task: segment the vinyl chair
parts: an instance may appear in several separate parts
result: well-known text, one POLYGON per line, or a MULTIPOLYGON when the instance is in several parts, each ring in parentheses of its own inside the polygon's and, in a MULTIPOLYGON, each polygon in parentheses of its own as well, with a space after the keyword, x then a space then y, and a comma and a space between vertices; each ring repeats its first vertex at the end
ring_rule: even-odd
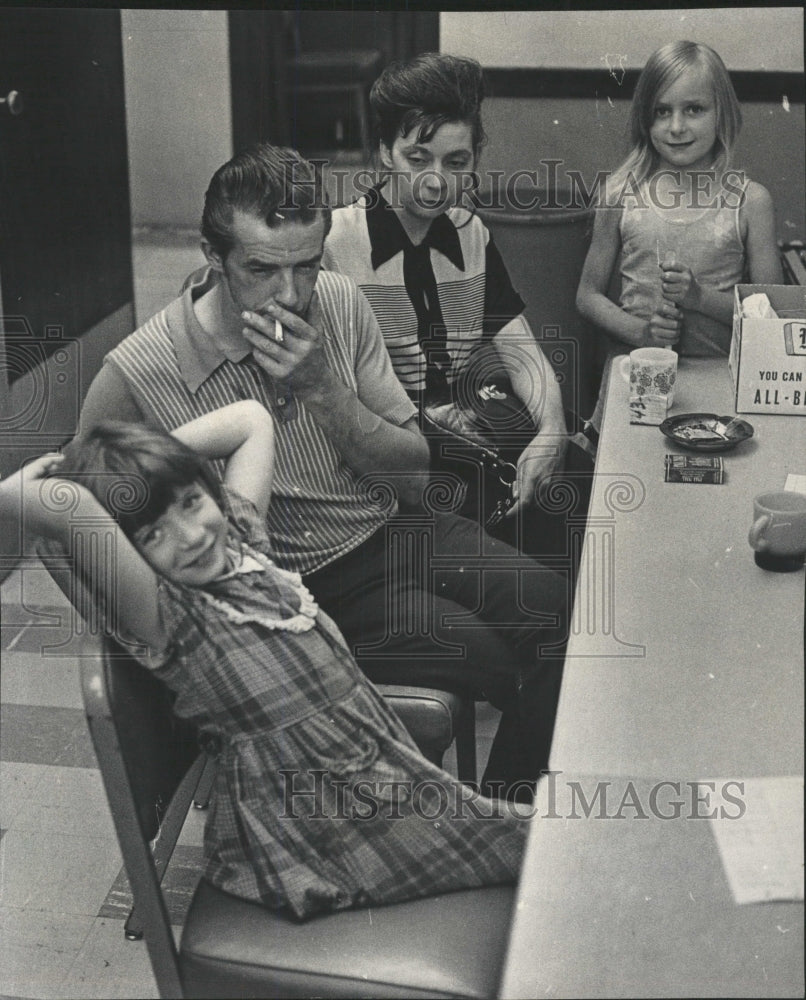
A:
POLYGON ((554 370, 566 412, 587 417, 596 403, 599 380, 609 341, 576 311, 575 296, 591 239, 595 210, 592 205, 578 204, 580 197, 574 190, 557 189, 529 190, 529 197, 537 197, 538 203, 530 209, 519 208, 514 198, 524 196, 508 191, 503 186, 493 191, 489 190, 480 195, 479 216, 489 229, 506 264, 515 288, 520 290, 526 304, 525 316, 554 370))
POLYGON ((806 286, 806 245, 802 239, 794 239, 790 241, 778 240, 778 246, 779 254, 786 284, 806 286))
POLYGON ((430 688, 396 685, 378 685, 378 689, 406 727, 423 755, 430 761, 438 766, 442 766, 445 753, 455 740, 457 775, 462 782, 474 784, 477 780, 475 726, 475 704, 472 697, 430 688))
POLYGON ((197 809, 205 809, 209 803, 209 799, 211 794, 217 768, 213 757, 208 757, 205 762, 205 765, 193 795, 193 806, 197 809))
POLYGON ((159 816, 177 792, 195 785, 205 765, 200 757, 186 769, 188 741, 172 712, 164 685, 110 639, 103 639, 102 655, 82 662, 82 689, 87 719, 136 906, 144 915, 146 944, 161 997, 275 997, 478 998, 496 996, 507 943, 514 887, 486 887, 369 909, 344 911, 297 923, 276 912, 223 893, 202 879, 196 890, 176 947, 149 842, 160 834, 159 816))
MULTIPOLYGON (((441 767, 445 752, 456 738, 457 773, 462 781, 476 783, 475 702, 454 694, 433 689, 397 686, 380 686, 381 692, 409 731, 420 750, 427 759, 441 767)), ((192 763, 172 798, 164 801, 161 813, 160 835, 152 845, 153 861, 158 880, 162 880, 176 845, 191 803, 197 809, 207 808, 217 769, 216 759, 201 752, 192 763)), ((201 742, 189 728, 183 732, 181 720, 177 720, 174 736, 182 765, 189 765, 201 742)), ((145 915, 136 901, 124 925, 124 934, 129 941, 143 939, 145 915)))

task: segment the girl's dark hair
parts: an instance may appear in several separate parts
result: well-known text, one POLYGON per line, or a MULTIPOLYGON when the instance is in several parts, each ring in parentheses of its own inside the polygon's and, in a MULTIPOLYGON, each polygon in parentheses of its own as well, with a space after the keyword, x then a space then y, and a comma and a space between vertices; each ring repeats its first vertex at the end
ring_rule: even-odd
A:
POLYGON ((442 125, 451 122, 466 122, 471 126, 473 148, 476 157, 486 139, 481 120, 481 106, 484 96, 482 66, 473 59, 437 53, 424 53, 409 61, 391 63, 373 84, 370 95, 373 128, 376 139, 391 148, 396 138, 418 128, 418 142, 428 142, 442 125))
POLYGON ((292 222, 311 223, 320 218, 324 219, 326 236, 331 224, 331 212, 320 168, 306 160, 294 149, 260 143, 240 152, 216 171, 210 182, 206 193, 201 228, 202 236, 223 259, 233 247, 231 228, 235 210, 260 217, 271 229, 292 222))
POLYGON ((220 505, 221 499, 220 487, 206 469, 203 457, 169 434, 149 429, 140 425, 107 420, 63 447, 64 461, 58 472, 59 476, 79 483, 91 492, 106 510, 112 515, 126 535, 131 538, 138 529, 155 522, 175 499, 179 489, 200 481, 220 505))

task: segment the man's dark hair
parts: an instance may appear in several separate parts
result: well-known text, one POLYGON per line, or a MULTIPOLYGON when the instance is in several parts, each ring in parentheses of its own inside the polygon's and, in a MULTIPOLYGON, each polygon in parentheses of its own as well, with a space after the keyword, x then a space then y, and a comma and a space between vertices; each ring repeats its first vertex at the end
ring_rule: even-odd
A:
POLYGON ((486 139, 481 120, 481 106, 484 95, 482 65, 472 59, 436 53, 425 53, 409 61, 390 64, 373 84, 370 96, 373 128, 376 138, 391 148, 396 138, 418 128, 418 142, 429 142, 437 130, 446 123, 465 122, 471 127, 473 149, 476 156, 486 139))
POLYGON ((233 245, 231 226, 235 210, 258 216, 272 229, 287 223, 313 223, 318 217, 325 220, 325 236, 330 229, 331 213, 320 170, 292 149, 261 143, 240 152, 216 171, 207 189, 201 227, 202 236, 219 256, 225 257, 233 245))

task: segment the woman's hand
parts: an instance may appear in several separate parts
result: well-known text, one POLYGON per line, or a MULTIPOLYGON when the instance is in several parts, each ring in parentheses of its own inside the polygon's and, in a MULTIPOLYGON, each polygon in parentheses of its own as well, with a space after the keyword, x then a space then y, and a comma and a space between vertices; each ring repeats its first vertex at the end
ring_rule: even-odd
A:
POLYGON ((568 434, 549 434, 544 432, 538 434, 526 447, 519 457, 517 465, 517 480, 513 488, 513 492, 516 502, 504 516, 513 518, 521 507, 533 507, 537 505, 538 491, 542 483, 550 478, 553 474, 561 469, 568 444, 568 434))

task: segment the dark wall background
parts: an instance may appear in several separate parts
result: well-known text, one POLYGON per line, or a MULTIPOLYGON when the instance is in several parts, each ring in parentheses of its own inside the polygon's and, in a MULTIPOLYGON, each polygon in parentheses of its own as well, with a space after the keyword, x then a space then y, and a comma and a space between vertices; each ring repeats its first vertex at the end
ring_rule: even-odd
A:
MULTIPOLYGON (((591 186, 597 171, 615 168, 626 153, 626 131, 630 102, 628 98, 592 97, 489 97, 484 104, 484 124, 490 140, 483 154, 482 166, 512 172, 523 169, 546 171, 540 165, 541 159, 563 160, 560 173, 565 169, 580 170, 591 186)), ((789 110, 784 109, 783 92, 777 100, 742 101, 744 124, 735 152, 734 165, 747 171, 750 177, 767 187, 775 202, 779 238, 806 238, 806 135, 803 98, 791 91, 787 96, 789 110)))

